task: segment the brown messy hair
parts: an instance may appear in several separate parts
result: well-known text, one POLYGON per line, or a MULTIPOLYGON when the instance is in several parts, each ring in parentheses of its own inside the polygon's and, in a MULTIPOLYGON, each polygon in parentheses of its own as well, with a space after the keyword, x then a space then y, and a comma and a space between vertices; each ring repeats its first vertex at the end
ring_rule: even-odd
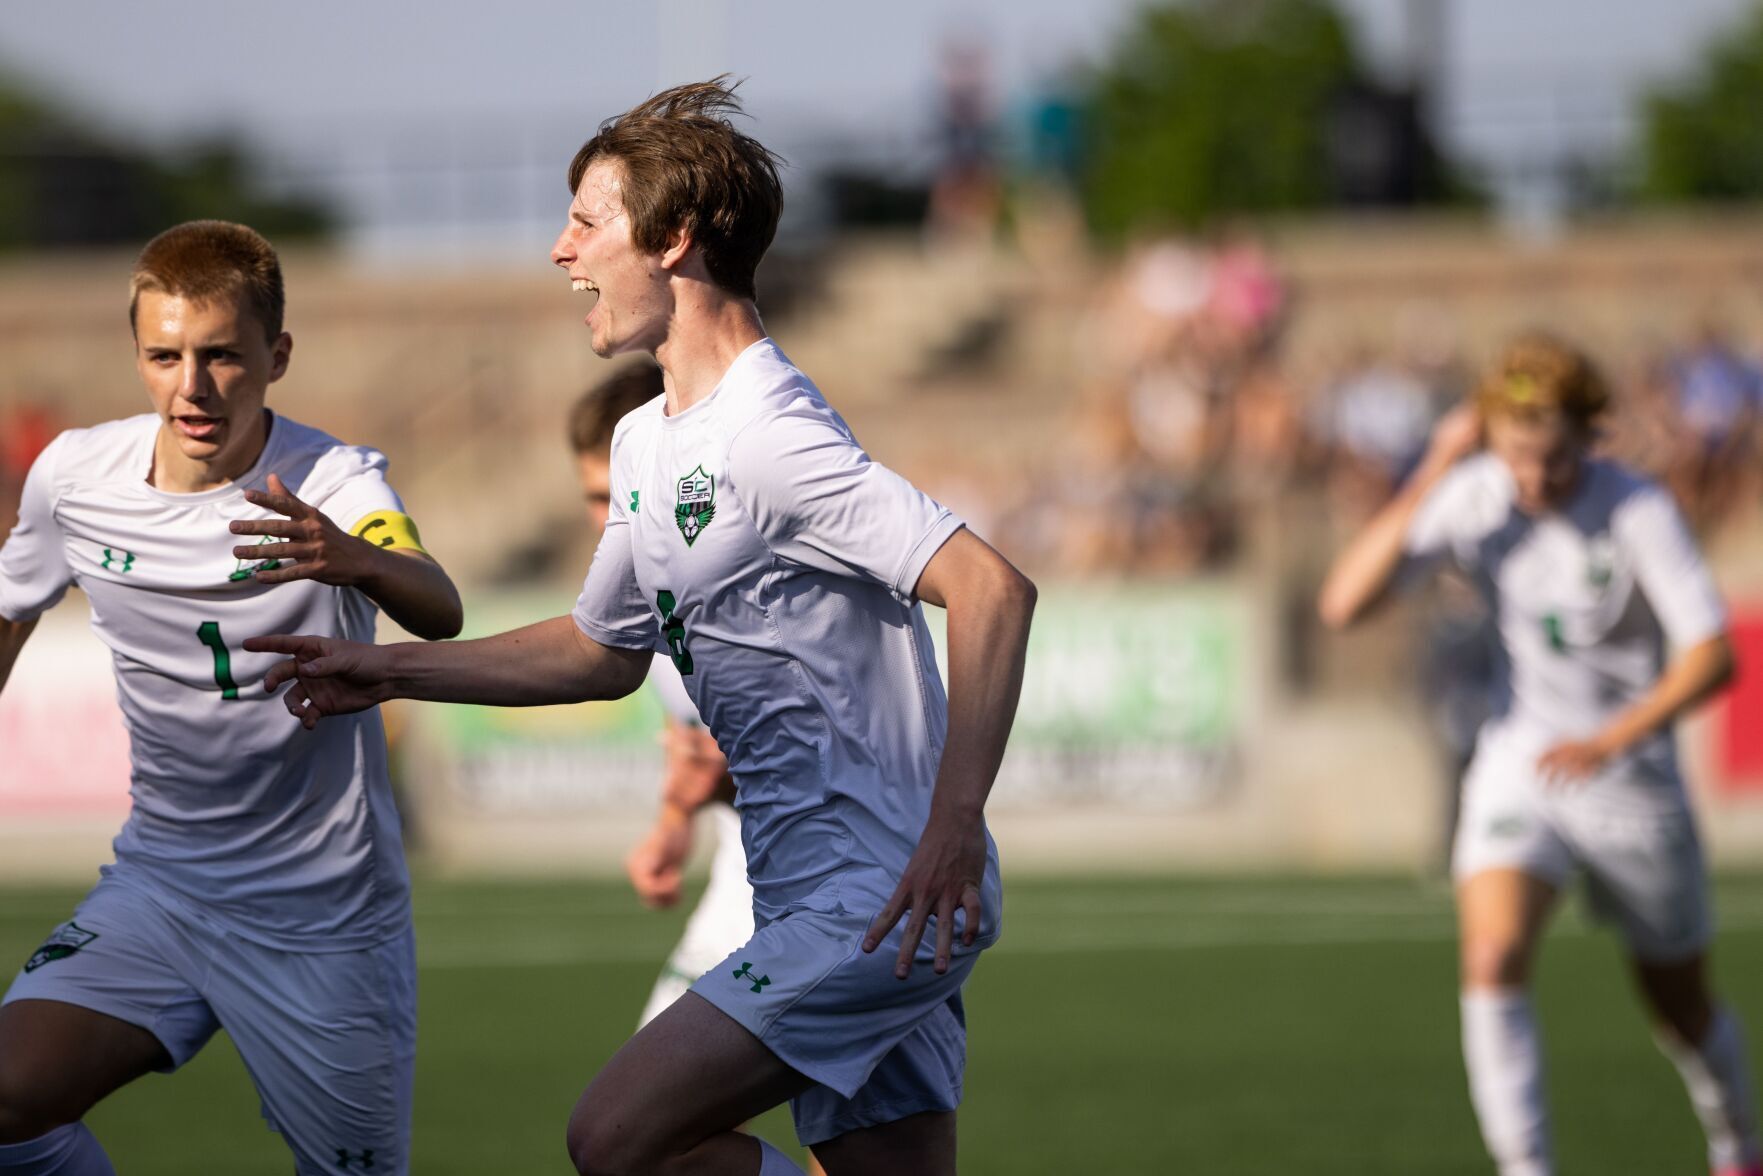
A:
POLYGON ((642 360, 627 364, 597 383, 580 396, 570 410, 567 425, 567 433, 572 452, 579 457, 594 454, 603 455, 608 451, 616 425, 624 416, 663 392, 662 370, 652 361, 642 360))
POLYGON ((623 167, 623 200, 635 246, 647 254, 664 252, 674 231, 685 229, 699 250, 713 283, 732 294, 749 300, 756 297, 755 273, 774 237, 782 206, 778 156, 732 125, 731 116, 744 113, 734 95, 735 85, 726 73, 711 80, 673 87, 600 124, 599 131, 578 150, 567 171, 570 193, 577 192, 586 169, 598 158, 616 159, 623 167))
POLYGON ((1542 332, 1530 332, 1510 342, 1483 377, 1474 397, 1482 417, 1505 416, 1534 420, 1557 413, 1576 426, 1589 429, 1609 407, 1610 390, 1602 374, 1584 351, 1559 338, 1542 332))
POLYGON ((205 303, 226 296, 242 297, 272 343, 281 333, 285 306, 284 282, 276 252, 266 239, 250 227, 217 220, 198 220, 180 224, 159 234, 145 246, 131 273, 129 314, 131 330, 135 328, 139 297, 143 292, 154 291, 205 303))

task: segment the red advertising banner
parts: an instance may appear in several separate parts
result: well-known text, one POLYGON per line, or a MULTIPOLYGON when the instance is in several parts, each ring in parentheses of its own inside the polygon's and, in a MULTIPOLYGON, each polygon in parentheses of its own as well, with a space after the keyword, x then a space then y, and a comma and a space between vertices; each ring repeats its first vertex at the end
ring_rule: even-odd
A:
POLYGON ((109 653, 85 625, 83 610, 65 605, 45 618, 27 643, 0 698, 0 825, 11 829, 30 819, 58 819, 114 815, 119 822, 129 809, 129 745, 117 701, 109 653))
POLYGON ((1722 793, 1763 795, 1763 606, 1734 610, 1731 632, 1738 668, 1735 680, 1722 699, 1717 716, 1717 759, 1722 793))

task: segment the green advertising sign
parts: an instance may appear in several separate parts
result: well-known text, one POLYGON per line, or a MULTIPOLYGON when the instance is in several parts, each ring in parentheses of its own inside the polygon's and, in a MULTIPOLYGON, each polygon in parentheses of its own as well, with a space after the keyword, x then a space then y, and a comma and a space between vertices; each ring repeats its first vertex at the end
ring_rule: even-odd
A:
MULTIPOLYGON (((1245 603, 1221 590, 1201 586, 1113 585, 1107 587, 1056 585, 1043 590, 1034 621, 1021 702, 1007 755, 993 797, 994 807, 1105 803, 1179 807, 1204 802, 1229 784, 1243 722, 1248 618, 1245 603)), ((467 798, 486 808, 516 810, 652 807, 659 777, 661 707, 650 690, 616 702, 540 708, 424 707, 421 735, 447 764, 467 798)), ((468 609, 474 633, 492 633, 558 614, 569 602, 548 598, 503 598, 468 609)), ((924 608, 940 656, 945 647, 942 610, 924 608)))

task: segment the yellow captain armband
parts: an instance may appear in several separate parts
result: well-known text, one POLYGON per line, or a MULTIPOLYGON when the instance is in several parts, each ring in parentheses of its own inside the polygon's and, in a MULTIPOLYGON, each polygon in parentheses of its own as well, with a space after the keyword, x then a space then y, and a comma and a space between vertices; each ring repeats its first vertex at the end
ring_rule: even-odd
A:
POLYGON ((427 554, 414 521, 409 516, 397 511, 383 510, 369 514, 355 524, 350 534, 382 548, 413 551, 427 554))

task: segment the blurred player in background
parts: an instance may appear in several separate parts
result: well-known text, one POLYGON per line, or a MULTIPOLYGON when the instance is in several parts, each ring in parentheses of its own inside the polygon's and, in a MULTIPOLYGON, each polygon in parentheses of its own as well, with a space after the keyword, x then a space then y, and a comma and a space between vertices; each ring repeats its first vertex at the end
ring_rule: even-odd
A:
POLYGON ((460 599, 385 480, 385 458, 270 412, 263 401, 289 364, 281 267, 269 243, 245 227, 206 220, 172 228, 148 244, 132 272, 130 309, 138 366, 154 412, 60 435, 31 467, 16 528, 0 551, 0 687, 39 617, 75 584, 89 597, 94 630, 113 652, 119 699, 130 736, 132 810, 97 886, 25 964, 0 1006, 0 1174, 94 1176, 113 1169, 81 1119, 101 1098, 148 1072, 183 1066, 220 1027, 228 1030, 256 1084, 265 1116, 291 1147, 300 1174, 406 1171, 415 1037, 415 974, 407 879, 377 710, 314 732, 293 728, 261 679, 270 659, 242 651, 241 639, 270 625, 372 640, 377 609, 423 638, 451 637, 462 625, 460 599))
MULTIPOLYGON (((646 905, 659 908, 675 906, 682 894, 683 870, 692 850, 695 815, 705 809, 717 835, 709 882, 681 940, 667 960, 639 1018, 639 1029, 681 996, 703 975, 753 934, 752 898, 727 761, 706 729, 670 657, 657 654, 649 678, 664 706, 664 763, 660 811, 654 825, 629 852, 624 866, 638 895, 646 905)), ((578 399, 569 417, 569 438, 588 512, 597 532, 604 532, 610 507, 610 466, 612 434, 621 418, 664 394, 661 369, 650 361, 638 361, 600 382, 578 399)))
POLYGON ((1502 1176, 1539 1176, 1552 1172, 1539 1035, 1528 992, 1533 961, 1547 918, 1575 871, 1583 871, 1594 910, 1621 931, 1661 1049, 1678 1068, 1707 1137, 1711 1167, 1720 1176, 1762 1174, 1752 1082, 1740 1024, 1710 993, 1705 969, 1713 922, 1703 859, 1676 753, 1672 723, 1728 680, 1733 664, 1722 601, 1676 507, 1662 489, 1590 453, 1609 393, 1587 357, 1549 336, 1514 341, 1484 378, 1473 403, 1442 418, 1420 465, 1401 491, 1341 554, 1323 587, 1319 608, 1327 624, 1344 627, 1378 602, 1390 586, 1436 562, 1452 559, 1472 578, 1496 618, 1502 655, 1491 708, 1466 779, 1453 863, 1460 920, 1463 1046, 1472 1099, 1486 1143, 1502 1176))
POLYGON ((722 80, 673 88, 604 123, 571 162, 568 222, 551 252, 577 292, 597 296, 585 318, 596 354, 652 353, 663 370, 666 396, 622 420, 613 437, 609 519, 573 614, 475 642, 385 646, 281 634, 250 641, 247 648, 289 654, 267 683, 298 679, 283 701, 307 727, 395 696, 513 706, 625 696, 646 679, 654 652, 668 652, 736 778, 757 928, 755 935, 634 1036, 602 1068, 579 1100, 569 1128, 569 1152, 581 1173, 800 1173, 783 1152, 735 1129, 753 1116, 789 1100, 799 1136, 834 1176, 952 1173, 967 1042, 961 989, 980 953, 1001 935, 1001 878, 983 810, 1012 725, 1025 660, 1034 586, 946 510, 865 453, 810 380, 767 338, 755 304, 755 272, 774 235, 783 200, 775 157, 729 121, 740 110, 722 80), (946 697, 919 600, 946 607, 950 688, 946 697))

